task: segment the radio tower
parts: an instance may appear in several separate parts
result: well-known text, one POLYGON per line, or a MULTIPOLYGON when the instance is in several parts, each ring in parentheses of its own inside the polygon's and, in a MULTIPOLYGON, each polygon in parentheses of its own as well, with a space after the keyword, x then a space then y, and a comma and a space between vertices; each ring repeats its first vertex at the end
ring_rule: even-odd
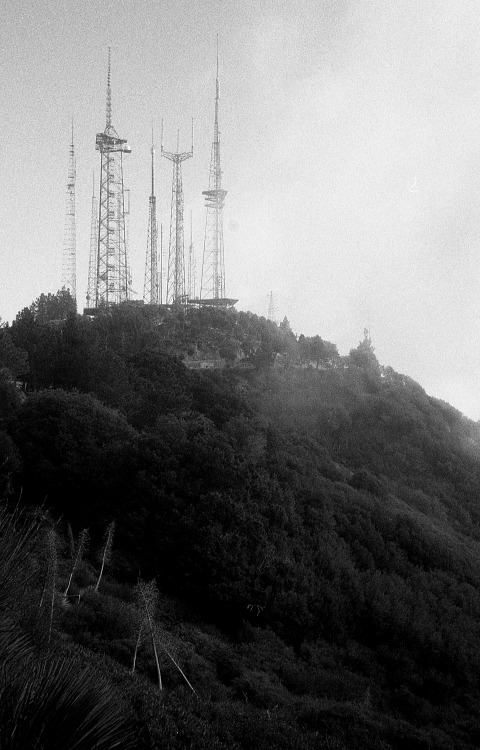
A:
POLYGON ((75 200, 76 162, 75 157, 73 131, 73 121, 70 146, 66 198, 66 213, 64 239, 62 261, 62 288, 67 289, 75 300, 76 298, 76 233, 75 200))
POLYGON ((158 233, 156 214, 155 175, 155 168, 154 159, 155 151, 153 141, 153 130, 152 132, 151 161, 151 194, 149 198, 149 218, 147 240, 144 288, 144 301, 148 304, 161 304, 162 291, 161 286, 161 276, 158 271, 158 251, 157 247, 158 233))
POLYGON ((268 314, 267 319, 272 322, 277 323, 277 311, 274 302, 273 292, 271 292, 269 296, 269 301, 268 314))
POLYGON ((193 231, 192 212, 190 212, 190 239, 188 259, 188 267, 187 294, 189 300, 194 299, 196 295, 196 266, 193 241, 193 231))
POLYGON ((222 175, 220 160, 219 105, 219 72, 218 39, 217 35, 216 79, 214 137, 212 145, 209 184, 209 189, 202 193, 205 197, 206 217, 204 245, 201 280, 200 300, 196 300, 197 303, 218 306, 224 306, 234 304, 237 300, 226 300, 225 295, 225 276, 223 230, 223 211, 224 203, 227 192, 221 187, 222 175))
POLYGON ((186 304, 184 246, 183 195, 181 163, 193 156, 193 119, 192 121, 192 146, 189 152, 179 153, 179 133, 177 137, 177 149, 175 153, 163 151, 163 123, 162 130, 161 155, 173 162, 172 196, 168 264, 166 294, 166 304, 181 305, 186 304))
POLYGON ((87 292, 86 296, 87 308, 91 308, 91 302, 95 302, 96 286, 96 277, 98 238, 98 208, 97 199, 95 195, 95 173, 93 173, 92 186, 91 220, 90 241, 90 248, 88 274, 87 292))
POLYGON ((96 148, 101 154, 101 164, 96 267, 96 276, 94 302, 95 307, 108 306, 127 301, 129 285, 125 225, 125 193, 123 179, 123 154, 132 153, 126 140, 120 138, 112 124, 111 71, 111 48, 109 46, 106 106, 106 126, 104 132, 96 134, 96 148))

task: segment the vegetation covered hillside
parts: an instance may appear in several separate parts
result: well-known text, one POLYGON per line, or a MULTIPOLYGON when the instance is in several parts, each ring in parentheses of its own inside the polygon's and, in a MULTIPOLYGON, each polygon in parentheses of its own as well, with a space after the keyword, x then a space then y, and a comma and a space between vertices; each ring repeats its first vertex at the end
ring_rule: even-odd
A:
POLYGON ((480 746, 480 428, 450 406, 428 396, 416 382, 379 364, 368 336, 344 358, 333 344, 316 337, 294 336, 286 320, 279 326, 249 313, 215 310, 175 311, 123 305, 93 319, 77 316, 67 293, 41 297, 0 332, 0 489, 7 507, 20 503, 35 523, 31 544, 19 564, 27 594, 13 621, 39 660, 61 652, 68 668, 82 675, 85 665, 123 702, 126 727, 122 747, 263 750, 273 749, 474 748, 480 746), (190 362, 221 362, 219 369, 190 369, 190 362))

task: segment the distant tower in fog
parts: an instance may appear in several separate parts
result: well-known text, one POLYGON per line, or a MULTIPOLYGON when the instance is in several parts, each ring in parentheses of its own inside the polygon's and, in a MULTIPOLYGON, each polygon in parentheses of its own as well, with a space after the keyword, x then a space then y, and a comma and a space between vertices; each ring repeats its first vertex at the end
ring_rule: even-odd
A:
POLYGON ((269 296, 269 301, 268 314, 267 319, 275 323, 277 323, 277 311, 274 304, 273 292, 271 292, 269 296))
POLYGON ((206 210, 206 218, 200 298, 212 300, 213 303, 221 304, 220 300, 225 297, 225 277, 223 231, 223 208, 227 191, 222 188, 222 173, 220 159, 219 104, 218 37, 217 38, 216 79, 214 135, 211 152, 209 184, 208 190, 204 191, 206 210))
POLYGON ((187 285, 187 296, 189 300, 195 298, 196 294, 196 264, 193 240, 193 231, 192 212, 190 212, 190 240, 188 256, 187 285))
POLYGON ((64 239, 62 259, 62 272, 61 283, 62 287, 68 290, 73 298, 76 299, 76 232, 75 199, 76 165, 74 145, 73 122, 72 124, 71 141, 69 155, 66 198, 66 209, 64 239))
POLYGON ((199 299, 192 300, 195 304, 226 307, 235 304, 238 300, 229 299, 225 298, 225 273, 223 227, 223 209, 227 191, 222 188, 222 174, 220 158, 219 103, 219 68, 218 39, 217 35, 216 78, 215 101, 214 134, 211 152, 211 156, 209 180, 209 188, 201 194, 205 195, 206 217, 204 245, 199 299))
POLYGON ((161 304, 162 299, 161 276, 158 269, 158 250, 157 246, 158 234, 156 211, 155 180, 155 165, 154 158, 155 152, 152 132, 151 161, 151 194, 149 198, 149 216, 147 240, 147 246, 145 270, 144 291, 143 297, 146 304, 161 304))
POLYGON ((173 305, 186 305, 186 290, 184 244, 184 208, 181 163, 193 156, 193 120, 192 122, 192 143, 190 152, 179 152, 179 134, 177 134, 177 152, 166 152, 163 148, 163 122, 162 128, 161 155, 173 163, 171 214, 166 293, 166 303, 173 305))

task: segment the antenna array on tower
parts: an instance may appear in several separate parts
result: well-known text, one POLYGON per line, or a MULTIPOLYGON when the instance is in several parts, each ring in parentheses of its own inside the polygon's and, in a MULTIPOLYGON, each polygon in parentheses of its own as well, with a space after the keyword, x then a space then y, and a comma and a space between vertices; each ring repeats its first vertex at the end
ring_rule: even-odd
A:
POLYGON ((277 311, 274 302, 273 292, 271 292, 269 296, 269 301, 268 314, 267 319, 272 322, 277 323, 277 311))
POLYGON ((87 308, 91 308, 91 303, 95 300, 96 292, 96 279, 98 239, 98 209, 97 200, 95 194, 95 175, 93 172, 92 189, 91 220, 90 239, 90 248, 88 274, 87 293, 86 298, 87 304, 87 308))
POLYGON ((163 122, 162 128, 161 155, 173 162, 172 191, 170 232, 167 277, 166 296, 166 304, 181 305, 186 304, 184 246, 184 211, 181 163, 193 156, 193 119, 192 122, 192 143, 190 152, 179 152, 179 135, 177 135, 177 152, 166 152, 163 148, 163 122))
MULTIPOLYGON (((163 262, 163 236, 161 231, 159 250, 155 187, 155 151, 152 132, 151 161, 151 191, 150 195, 143 300, 147 304, 228 306, 236 302, 225 297, 225 278, 223 232, 223 210, 226 193, 221 184, 219 117, 219 62, 217 38, 214 138, 212 144, 209 189, 203 192, 206 208, 206 221, 199 298, 197 298, 197 279, 191 220, 188 258, 186 263, 184 243, 184 204, 181 163, 193 156, 193 119, 191 151, 180 152, 179 136, 176 151, 168 152, 163 149, 163 121, 162 126, 161 155, 173 163, 171 210, 168 261, 163 262), (163 270, 164 264, 166 268, 165 279, 163 270)), ((126 222, 129 212, 127 204, 129 195, 123 181, 123 156, 132 152, 126 140, 119 137, 112 122, 111 50, 109 46, 106 97, 106 121, 104 131, 96 134, 96 150, 101 152, 99 194, 95 196, 95 184, 93 189, 86 313, 94 316, 99 310, 128 301, 131 291, 131 281, 127 255, 128 239, 126 222)), ((67 219, 61 281, 75 294, 75 163, 72 127, 72 139, 67 190, 67 219)))
POLYGON ((193 240, 193 229, 192 212, 190 212, 190 240, 188 258, 187 288, 187 294, 188 300, 194 299, 196 295, 196 264, 193 240))
POLYGON ((147 239, 147 244, 143 300, 148 304, 161 304, 162 298, 161 272, 158 271, 158 250, 157 246, 158 234, 156 211, 155 180, 155 160, 154 162, 155 151, 153 141, 153 131, 152 134, 151 159, 151 193, 149 199, 149 217, 147 239))
POLYGON ((62 260, 62 287, 68 290, 73 298, 76 299, 76 232, 75 199, 76 166, 73 131, 73 122, 72 129, 69 159, 66 198, 66 210, 64 240, 62 260))
POLYGON ((223 211, 224 203, 227 192, 222 187, 222 173, 220 159, 219 103, 218 40, 217 36, 216 82, 215 103, 214 136, 212 145, 209 184, 208 190, 204 191, 206 211, 206 219, 201 281, 200 300, 196 301, 205 304, 220 305, 233 304, 233 301, 225 299, 225 275, 223 229, 223 211))
POLYGON ((129 277, 125 223, 125 191, 123 179, 123 155, 132 152, 126 140, 120 138, 112 124, 111 65, 111 49, 109 47, 106 106, 106 126, 104 131, 96 135, 96 150, 100 151, 101 159, 96 267, 94 307, 108 306, 126 301, 129 295, 129 277))

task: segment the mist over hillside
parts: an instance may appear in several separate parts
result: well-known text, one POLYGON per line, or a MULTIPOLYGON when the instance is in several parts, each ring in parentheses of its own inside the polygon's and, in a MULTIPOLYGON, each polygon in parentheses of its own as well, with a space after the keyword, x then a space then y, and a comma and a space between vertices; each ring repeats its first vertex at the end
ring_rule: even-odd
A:
MULTIPOLYGON (((480 745, 479 661, 480 645, 480 427, 446 403, 430 397, 415 381, 378 362, 368 331, 346 357, 340 357, 335 345, 318 336, 294 336, 286 319, 279 325, 249 313, 216 309, 180 310, 124 304, 92 318, 77 315, 68 292, 41 296, 0 331, 0 484, 5 510, 0 522, 0 535, 23 539, 20 520, 9 521, 8 510, 19 504, 35 525, 9 590, 18 606, 1 610, 2 624, 23 634, 34 654, 50 661, 60 652, 73 675, 80 675, 85 664, 124 706, 124 744, 101 747, 176 748, 285 748, 474 748, 480 745)), ((39 679, 32 662, 22 666, 22 680, 37 686, 39 679)), ((10 669, 3 678, 23 694, 10 669)), ((7 580, 5 559, 0 555, 0 576, 7 580)), ((0 648, 13 652, 12 642, 0 640, 0 648)))

